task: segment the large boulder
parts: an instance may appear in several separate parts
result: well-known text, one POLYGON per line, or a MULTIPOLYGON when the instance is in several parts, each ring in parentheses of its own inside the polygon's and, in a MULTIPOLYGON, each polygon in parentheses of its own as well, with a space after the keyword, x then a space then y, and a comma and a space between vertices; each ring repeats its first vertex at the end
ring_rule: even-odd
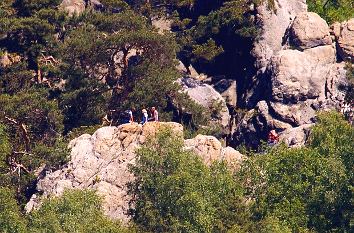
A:
POLYGON ((194 138, 185 140, 184 145, 185 143, 185 148, 191 150, 201 157, 206 165, 211 165, 215 161, 221 161, 225 160, 232 167, 239 166, 244 159, 245 158, 242 154, 230 147, 224 148, 219 140, 212 136, 198 135, 194 138))
POLYGON ((330 34, 329 28, 325 20, 321 18, 318 14, 311 12, 304 12, 297 15, 290 29, 290 44, 301 49, 306 49, 324 45, 331 45, 332 41, 330 34))
MULTIPOLYGON (((148 137, 153 137, 161 128, 168 127, 172 130, 174 135, 178 135, 182 138, 183 132, 183 128, 181 124, 170 122, 148 122, 144 126, 137 124, 124 124, 117 127, 104 127, 97 130, 93 135, 85 134, 71 141, 68 147, 71 149, 70 160, 64 168, 47 174, 43 177, 39 178, 37 185, 38 194, 34 194, 26 206, 26 210, 29 211, 40 206, 41 200, 46 197, 57 196, 62 195, 65 189, 91 189, 97 191, 98 194, 103 197, 103 207, 106 215, 112 218, 121 220, 126 223, 129 219, 128 211, 131 198, 128 194, 127 184, 135 179, 129 170, 129 166, 135 163, 136 158, 135 151, 138 148, 145 142, 148 137)), ((185 140, 186 149, 196 152, 208 165, 216 160, 220 161, 225 160, 231 167, 238 168, 244 156, 231 148, 223 148, 218 140, 214 137, 198 135, 195 139, 185 140)))
POLYGON ((330 65, 334 63, 336 58, 335 50, 332 45, 322 46, 307 50, 303 52, 296 50, 283 50, 271 58, 269 66, 266 68, 271 78, 271 99, 281 102, 288 103, 296 103, 301 100, 314 99, 325 96, 325 91, 324 87, 326 82, 326 77, 329 71, 330 65))
POLYGON ((311 128, 314 124, 305 124, 298 127, 292 128, 290 128, 280 133, 279 138, 280 141, 285 142, 285 144, 291 147, 297 147, 304 146, 305 142, 307 142, 309 137, 311 128))
POLYGON ((201 82, 189 77, 185 77, 180 79, 180 83, 184 91, 190 96, 192 100, 208 109, 212 109, 216 107, 220 107, 219 112, 219 116, 218 123, 220 123, 222 127, 227 128, 229 124, 230 118, 229 110, 223 97, 210 85, 201 82))
POLYGON ((71 16, 75 14, 78 15, 82 13, 85 9, 86 8, 86 4, 84 0, 63 0, 61 4, 60 3, 60 8, 65 11, 71 16))
POLYGON ((274 0, 274 7, 269 6, 266 1, 256 9, 257 11, 256 20, 262 29, 262 34, 259 40, 256 41, 252 52, 256 59, 255 67, 263 71, 266 67, 270 58, 276 53, 282 49, 283 45, 283 37, 290 24, 298 14, 307 11, 307 7, 306 0, 274 0))
POLYGON ((348 21, 341 24, 340 27, 339 34, 337 29, 337 40, 339 49, 339 54, 344 60, 350 58, 353 62, 354 60, 354 18, 353 18, 348 21))

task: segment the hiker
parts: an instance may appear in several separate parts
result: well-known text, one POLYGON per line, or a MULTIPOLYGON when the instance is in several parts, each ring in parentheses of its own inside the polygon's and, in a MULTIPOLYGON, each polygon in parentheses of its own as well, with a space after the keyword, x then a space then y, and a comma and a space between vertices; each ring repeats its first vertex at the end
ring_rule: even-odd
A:
POLYGON ((123 118, 123 123, 130 123, 134 122, 133 114, 132 110, 129 109, 129 110, 124 111, 123 118))
POLYGON ((155 108, 156 107, 152 107, 151 110, 151 116, 150 120, 153 121, 158 122, 159 121, 158 112, 155 108))
POLYGON ((345 103, 342 107, 341 109, 341 113, 344 115, 345 115, 349 112, 351 112, 351 107, 349 103, 345 103))
POLYGON ((268 145, 273 146, 278 143, 279 139, 279 136, 274 129, 270 131, 268 135, 268 145))
POLYGON ((147 121, 148 123, 148 114, 146 109, 143 109, 142 111, 143 115, 142 120, 140 124, 144 125, 147 121))

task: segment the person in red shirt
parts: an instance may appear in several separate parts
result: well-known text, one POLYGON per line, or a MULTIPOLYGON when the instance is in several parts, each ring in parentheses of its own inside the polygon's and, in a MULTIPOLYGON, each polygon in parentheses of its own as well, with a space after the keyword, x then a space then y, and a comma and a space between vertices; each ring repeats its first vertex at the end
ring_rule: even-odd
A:
POLYGON ((274 145, 278 143, 279 141, 279 136, 274 129, 270 131, 268 135, 268 144, 270 145, 274 145))

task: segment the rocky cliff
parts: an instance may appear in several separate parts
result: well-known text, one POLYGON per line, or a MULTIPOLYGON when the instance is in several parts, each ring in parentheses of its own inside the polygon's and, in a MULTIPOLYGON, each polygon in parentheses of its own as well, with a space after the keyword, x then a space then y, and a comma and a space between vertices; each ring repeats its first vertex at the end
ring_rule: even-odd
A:
MULTIPOLYGON (((282 139, 291 146, 298 146, 303 144, 307 137, 310 127, 315 121, 315 116, 317 111, 329 109, 337 109, 344 99, 343 87, 347 85, 344 59, 354 59, 354 19, 328 26, 325 20, 315 13, 307 12, 306 0, 274 0, 271 5, 266 1, 254 9, 254 17, 255 21, 261 29, 261 34, 257 39, 251 52, 255 59, 253 76, 245 77, 241 86, 245 86, 242 91, 237 92, 239 86, 236 80, 226 78, 219 80, 199 73, 191 66, 187 68, 180 62, 178 67, 182 77, 180 83, 187 94, 198 103, 210 109, 215 102, 220 104, 221 110, 219 119, 214 120, 223 127, 223 134, 229 134, 229 142, 232 147, 242 144, 252 147, 257 147, 261 140, 265 140, 270 129, 275 129, 282 134, 282 139), (233 109, 242 108, 247 112, 241 121, 235 122, 236 117, 233 109)), ((160 33, 171 32, 171 21, 162 19, 153 20, 153 25, 159 29, 160 33)), ((65 0, 62 4, 63 8, 70 12, 83 4, 84 0, 65 0)), ((94 7, 99 3, 89 0, 85 7, 94 7)), ((80 6, 77 12, 81 12, 80 6)))
MULTIPOLYGON (((129 172, 129 165, 134 164, 136 157, 135 150, 141 146, 149 137, 153 137, 161 128, 167 127, 171 128, 175 135, 183 136, 183 127, 179 124, 170 122, 164 123, 147 122, 144 126, 137 124, 125 124, 118 127, 103 127, 96 131, 93 135, 85 134, 71 141, 69 147, 71 151, 70 160, 66 166, 60 170, 49 173, 38 179, 37 189, 38 193, 33 195, 30 201, 26 206, 26 210, 29 211, 39 206, 42 198, 61 195, 65 189, 91 189, 96 190, 98 194, 102 196, 104 200, 104 209, 106 214, 111 217, 124 221, 128 221, 129 217, 127 213, 129 206, 130 197, 127 193, 127 184, 134 179, 133 175, 129 172)), ((214 161, 219 161, 224 160, 233 168, 237 168, 245 157, 231 147, 222 147, 221 143, 215 137, 209 136, 199 135, 192 139, 185 140, 185 149, 193 151, 202 158, 206 164, 210 164, 214 161)))
POLYGON ((345 65, 343 59, 352 57, 354 31, 352 27, 353 19, 341 24, 335 24, 329 27, 325 21, 315 13, 306 11, 306 2, 302 0, 292 1, 276 0, 274 10, 269 10, 265 4, 257 8, 257 16, 259 23, 263 29, 262 37, 255 44, 253 53, 256 58, 255 67, 257 71, 252 80, 253 84, 248 92, 244 93, 246 104, 249 110, 234 130, 231 142, 232 145, 246 144, 251 147, 257 147, 261 140, 265 140, 270 129, 276 129, 281 135, 281 139, 291 146, 298 146, 303 145, 307 138, 310 128, 316 121, 315 117, 318 110, 337 109, 344 99, 343 87, 347 85, 345 65))

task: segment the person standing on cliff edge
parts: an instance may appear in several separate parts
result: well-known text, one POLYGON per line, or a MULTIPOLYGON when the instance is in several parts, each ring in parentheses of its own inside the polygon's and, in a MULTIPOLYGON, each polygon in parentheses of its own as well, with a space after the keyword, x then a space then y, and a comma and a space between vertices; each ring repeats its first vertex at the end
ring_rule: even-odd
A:
POLYGON ((141 123, 143 126, 147 121, 148 123, 148 114, 146 109, 143 109, 142 111, 143 115, 141 123))
POLYGON ((158 122, 159 120, 158 112, 155 107, 152 107, 151 110, 151 119, 149 120, 153 121, 158 122))

